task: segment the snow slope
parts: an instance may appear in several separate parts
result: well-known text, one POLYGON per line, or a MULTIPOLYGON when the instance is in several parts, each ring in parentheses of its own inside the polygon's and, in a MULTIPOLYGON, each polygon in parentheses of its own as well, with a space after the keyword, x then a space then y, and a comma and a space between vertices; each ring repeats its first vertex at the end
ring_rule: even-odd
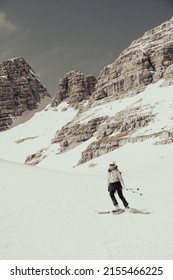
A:
MULTIPOLYGON (((89 140, 81 145, 65 153, 57 155, 58 145, 50 143, 55 134, 56 130, 75 117, 77 112, 69 107, 65 112, 61 110, 67 104, 61 104, 61 106, 53 110, 48 107, 43 111, 38 113, 29 121, 0 134, 0 170, 1 174, 0 197, 0 259, 155 259, 173 259, 172 233, 173 229, 173 213, 172 209, 173 191, 172 187, 173 175, 172 169, 173 163, 173 144, 165 145, 152 145, 157 139, 152 139, 139 143, 127 144, 114 151, 74 168, 80 157, 81 152, 93 139, 89 140), (120 169, 123 173, 126 188, 139 188, 142 195, 125 190, 124 194, 131 207, 150 210, 152 213, 148 215, 134 214, 126 212, 118 216, 96 214, 95 210, 108 210, 113 208, 112 203, 108 195, 106 178, 108 165, 112 160, 116 160, 120 169), (22 164, 28 154, 35 152, 42 147, 46 147, 47 156, 37 167, 27 166, 22 164), (19 144, 15 142, 20 139, 26 139, 19 144), (95 166, 91 168, 91 162, 95 166)), ((152 108, 158 112, 156 122, 151 125, 149 131, 146 127, 141 133, 160 130, 163 125, 168 129, 172 130, 172 110, 173 98, 172 94, 173 86, 162 88, 157 84, 149 87, 142 93, 137 96, 103 105, 99 108, 92 108, 92 116, 103 114, 115 114, 116 111, 141 102, 141 110, 150 109, 150 105, 157 103, 158 107, 152 108), (154 94, 154 89, 157 94, 157 101, 154 94), (121 109, 117 104, 121 105, 121 109)), ((83 115, 80 119, 90 119, 91 111, 83 115)))
POLYGON ((147 126, 138 130, 133 136, 148 135, 162 131, 173 131, 173 85, 162 87, 162 80, 157 83, 149 85, 144 91, 134 96, 110 102, 103 102, 103 104, 99 104, 78 115, 77 116, 77 111, 70 107, 64 102, 55 108, 47 106, 45 110, 37 113, 28 121, 0 134, 0 158, 3 159, 23 163, 26 161, 26 157, 43 149, 42 155, 46 157, 42 160, 39 166, 59 170, 67 170, 76 165, 80 158, 78 152, 80 148, 80 153, 93 141, 97 139, 94 137, 85 142, 78 147, 63 154, 59 154, 59 144, 51 144, 51 140, 55 137, 56 131, 62 128, 66 124, 72 120, 77 123, 86 123, 93 118, 104 116, 108 116, 110 117, 123 110, 129 109, 140 108, 137 112, 137 114, 147 114, 151 112, 156 115, 154 123, 152 122, 147 126), (61 165, 62 158, 66 160, 65 165, 61 165), (67 107, 66 111, 62 110, 67 107))
POLYGON ((153 151, 147 141, 134 145, 124 146, 119 153, 112 152, 97 159, 97 168, 89 168, 86 164, 80 167, 77 173, 48 170, 0 160, 1 179, 0 192, 0 259, 173 259, 173 253, 172 235, 173 229, 173 213, 172 209, 173 191, 172 187, 173 175, 171 171, 173 163, 171 145, 167 145, 153 151), (124 175, 126 187, 140 187, 141 196, 130 191, 124 191, 125 196, 132 207, 149 209, 152 213, 148 215, 125 213, 118 216, 96 214, 94 210, 105 210, 112 209, 112 203, 107 192, 106 171, 107 167, 106 163, 115 156, 124 167, 124 175), (129 159, 134 153, 136 155, 140 153, 135 160, 129 159), (124 155, 128 156, 124 164, 124 155), (143 159, 139 158, 143 153, 143 159), (89 174, 81 174, 85 172, 89 174))
POLYGON ((72 108, 68 108, 67 112, 62 109, 67 107, 67 103, 63 102, 56 108, 52 108, 48 105, 44 110, 37 113, 28 121, 13 128, 9 130, 5 131, 0 134, 0 143, 1 147, 0 152, 0 158, 13 161, 18 162, 24 163, 27 156, 45 147, 49 147, 52 139, 55 135, 56 131, 74 118, 77 112, 72 108), (24 141, 20 143, 16 142, 22 140, 24 141))

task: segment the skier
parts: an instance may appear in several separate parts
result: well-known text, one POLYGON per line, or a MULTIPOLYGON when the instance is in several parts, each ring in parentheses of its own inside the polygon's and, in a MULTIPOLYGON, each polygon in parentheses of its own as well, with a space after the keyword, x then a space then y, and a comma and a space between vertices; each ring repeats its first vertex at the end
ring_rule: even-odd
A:
POLYGON ((115 207, 115 210, 112 211, 119 211, 120 209, 120 208, 117 201, 115 197, 115 193, 117 192, 119 196, 119 197, 122 201, 125 208, 129 208, 128 203, 125 198, 123 194, 122 189, 125 189, 125 187, 123 179, 120 171, 119 171, 115 161, 114 161, 109 165, 108 174, 108 190, 113 203, 115 207))

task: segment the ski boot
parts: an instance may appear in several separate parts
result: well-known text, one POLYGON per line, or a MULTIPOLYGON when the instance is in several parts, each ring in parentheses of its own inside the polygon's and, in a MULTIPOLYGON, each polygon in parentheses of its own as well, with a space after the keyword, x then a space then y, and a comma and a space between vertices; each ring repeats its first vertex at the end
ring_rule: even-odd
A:
POLYGON ((112 210, 113 214, 115 212, 117 212, 121 210, 118 204, 116 205, 115 206, 115 210, 112 210))
POLYGON ((125 208, 125 209, 127 212, 130 208, 128 204, 125 208))

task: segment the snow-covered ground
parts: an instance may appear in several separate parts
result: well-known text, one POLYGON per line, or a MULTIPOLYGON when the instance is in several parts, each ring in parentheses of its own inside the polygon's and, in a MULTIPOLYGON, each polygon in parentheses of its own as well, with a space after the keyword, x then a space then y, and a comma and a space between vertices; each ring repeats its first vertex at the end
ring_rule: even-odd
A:
MULTIPOLYGON (((77 112, 69 107, 66 111, 61 111, 67 104, 63 104, 55 110, 49 108, 36 114, 33 118, 25 123, 0 134, 0 169, 1 175, 0 194, 0 259, 173 259, 173 251, 172 235, 173 229, 173 190, 172 186, 173 176, 172 168, 173 164, 173 144, 165 145, 152 145, 157 139, 152 139, 139 143, 127 144, 117 150, 95 159, 80 166, 76 166, 82 151, 93 139, 89 140, 81 145, 63 154, 57 154, 58 144, 51 144, 51 140, 58 129, 75 117, 77 112), (125 189, 124 194, 131 207, 142 209, 147 209, 153 213, 147 215, 126 212, 120 215, 98 215, 94 210, 109 210, 113 209, 112 203, 107 191, 107 167, 112 160, 116 160, 124 178, 126 188, 140 188, 141 195, 125 189), (23 165, 26 156, 44 147, 47 148, 47 157, 36 167, 23 165), (17 145, 16 140, 26 139, 17 145), (91 163, 96 166, 91 168, 91 163)), ((117 103, 121 104, 121 110, 127 107, 140 102, 143 107, 157 103, 158 107, 152 109, 158 112, 156 122, 150 126, 150 130, 156 131, 164 126, 172 130, 172 107, 173 101, 172 86, 162 88, 157 85, 152 85, 145 91, 137 96, 103 105, 102 109, 106 115, 115 113, 117 103), (157 98, 153 95, 154 89, 158 93, 157 98)), ((94 115, 101 114, 101 108, 92 108, 94 115)), ((81 118, 90 118, 91 111, 81 118)))
MULTIPOLYGON (((0 158, 13 161, 18 162, 24 163, 27 156, 31 154, 36 152, 42 148, 50 147, 51 141, 55 135, 56 131, 62 127, 74 118, 77 112, 72 108, 68 108, 67 112, 62 109, 67 107, 67 103, 63 102, 58 107, 53 109, 48 106, 42 111, 35 114, 30 120, 11 129, 4 132, 1 132, 0 137, 0 146, 1 144, 0 153, 0 158), (18 144, 17 142, 21 140, 24 140, 18 144)), ((58 148, 56 144, 56 151, 58 148)), ((51 154, 51 148, 50 151, 51 154)))
POLYGON ((43 169, 0 160, 1 179, 0 192, 0 259, 173 259, 173 253, 172 233, 173 229, 173 213, 172 208, 173 192, 172 185, 173 177, 172 168, 173 164, 172 145, 162 146, 161 150, 156 146, 152 147, 146 141, 135 145, 131 144, 123 147, 118 151, 102 156, 96 160, 97 166, 92 168, 86 164, 80 167, 74 173, 43 169), (106 171, 110 160, 116 158, 122 168, 126 187, 139 188, 142 195, 128 191, 124 191, 125 196, 131 206, 140 209, 147 209, 151 211, 149 215, 126 213, 117 216, 111 215, 98 215, 94 210, 106 210, 113 209, 112 204, 107 192, 106 171))
POLYGON ((97 117, 106 116, 110 117, 123 110, 129 109, 140 108, 137 112, 137 114, 144 115, 152 112, 156 116, 154 123, 152 122, 147 126, 138 130, 133 136, 147 135, 150 134, 169 130, 173 131, 173 85, 165 87, 162 87, 163 79, 157 83, 149 85, 144 91, 132 97, 128 97, 121 100, 118 100, 101 104, 91 108, 85 112, 80 114, 77 117, 77 111, 70 107, 64 102, 55 108, 51 108, 49 105, 42 111, 37 113, 28 121, 4 132, 0 132, 0 158, 3 159, 21 163, 25 162, 27 156, 35 153, 42 149, 44 150, 42 154, 47 157, 38 165, 43 167, 57 169, 66 170, 75 166, 80 158, 80 155, 75 158, 75 154, 78 154, 78 150, 83 151, 92 141, 96 140, 94 137, 85 142, 75 149, 71 150, 65 154, 58 154, 59 148, 59 144, 51 144, 51 140, 55 137, 56 131, 60 129, 65 125, 72 120, 79 123, 86 123, 90 120, 97 117), (65 166, 61 165, 62 158, 66 159, 65 166), (65 107, 68 110, 64 110, 65 107))

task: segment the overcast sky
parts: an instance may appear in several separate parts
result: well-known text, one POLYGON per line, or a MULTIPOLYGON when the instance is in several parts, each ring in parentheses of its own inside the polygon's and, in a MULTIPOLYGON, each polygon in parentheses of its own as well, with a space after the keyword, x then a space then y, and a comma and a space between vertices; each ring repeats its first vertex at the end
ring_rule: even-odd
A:
POLYGON ((125 48, 127 48, 132 41, 142 36, 144 32, 160 24, 169 19, 173 16, 173 0, 4 0, 0 0, 0 62, 10 58, 20 56, 24 58, 35 71, 52 96, 57 92, 59 79, 63 78, 66 72, 73 70, 79 70, 85 74, 93 74, 97 76, 102 69, 108 64, 112 63, 125 48))

